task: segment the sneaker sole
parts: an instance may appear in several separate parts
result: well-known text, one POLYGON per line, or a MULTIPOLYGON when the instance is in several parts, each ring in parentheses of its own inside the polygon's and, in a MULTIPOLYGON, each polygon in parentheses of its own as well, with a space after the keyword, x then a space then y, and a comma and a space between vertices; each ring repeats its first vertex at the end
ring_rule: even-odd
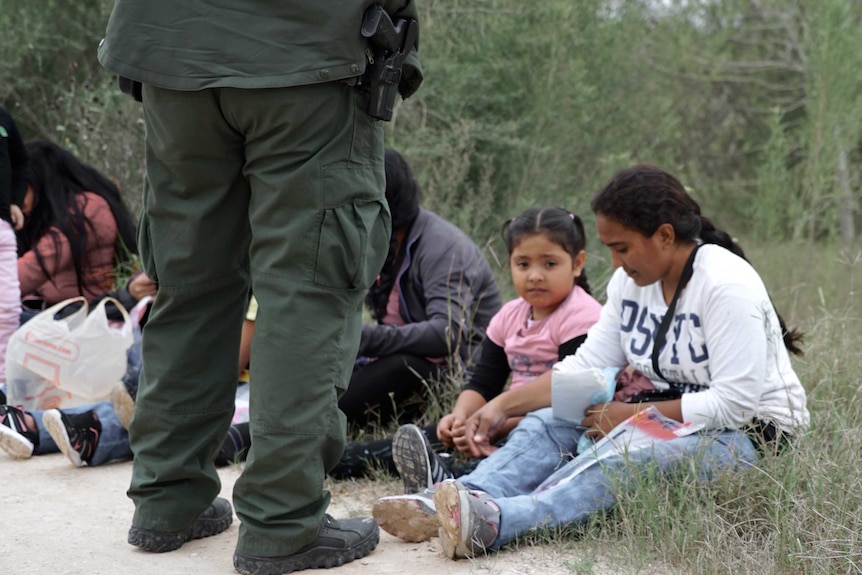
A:
POLYGON ((16 459, 27 459, 32 456, 34 449, 34 444, 25 437, 14 431, 4 425, 0 424, 0 449, 2 449, 10 456, 16 459))
POLYGON ((422 542, 427 541, 437 536, 440 525, 437 514, 431 515, 424 510, 420 502, 407 499, 390 499, 388 500, 380 500, 373 505, 372 515, 382 529, 388 533, 402 540, 409 542, 422 542))
POLYGON ((128 430, 131 421, 135 411, 135 403, 122 382, 120 382, 111 390, 111 399, 112 405, 117 416, 124 428, 128 430))
POLYGON ((193 526, 178 532, 165 532, 135 527, 131 527, 128 534, 128 543, 149 552, 160 553, 172 551, 178 549, 188 541, 214 536, 226 530, 233 523, 233 515, 232 508, 227 514, 216 518, 209 518, 199 517, 193 526))
POLYGON ((456 482, 444 482, 439 485, 433 496, 439 519, 439 535, 444 554, 451 559, 469 557, 473 555, 469 546, 470 542, 469 526, 470 522, 470 505, 466 498, 470 496, 467 491, 459 488, 456 482))
POLYGON ((404 484, 404 492, 408 494, 417 493, 433 485, 427 450, 423 434, 417 426, 409 424, 400 427, 393 436, 392 453, 394 463, 404 484))
POLYGON ((322 546, 310 549, 302 553, 286 557, 272 559, 246 556, 238 553, 234 554, 233 562, 236 571, 244 575, 281 575, 299 570, 329 568, 340 566, 370 554, 376 547, 379 540, 379 529, 375 526, 374 530, 354 546, 347 549, 322 546))
POLYGON ((60 450, 72 463, 76 467, 82 467, 86 464, 81 458, 79 453, 72 447, 66 428, 62 421, 60 413, 55 410, 51 410, 44 413, 42 419, 44 426, 60 450))

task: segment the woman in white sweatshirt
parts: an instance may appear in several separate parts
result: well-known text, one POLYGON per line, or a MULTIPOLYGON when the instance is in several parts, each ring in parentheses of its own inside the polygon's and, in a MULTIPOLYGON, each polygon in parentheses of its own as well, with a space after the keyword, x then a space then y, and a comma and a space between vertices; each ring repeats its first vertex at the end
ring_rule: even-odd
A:
POLYGON ((719 470, 748 468, 764 451, 778 451, 809 423, 805 392, 790 364, 789 352, 800 353, 798 332, 788 330, 774 308, 762 280, 727 233, 717 229, 673 175, 655 166, 639 165, 618 172, 592 201, 599 238, 610 250, 613 266, 617 269, 609 283, 601 316, 575 354, 558 362, 553 371, 516 390, 499 395, 470 418, 474 448, 483 452, 497 427, 509 417, 527 414, 506 443, 466 476, 439 484, 431 489, 444 551, 453 559, 500 547, 535 528, 553 528, 583 521, 615 504, 617 491, 634 469, 648 465, 670 472, 685 458, 705 479, 719 470), (572 459, 582 434, 598 440, 632 415, 653 405, 664 417, 702 429, 632 453, 615 455, 583 470, 584 458, 596 457, 590 451, 572 459), (649 376, 657 392, 635 403, 613 401, 588 407, 579 421, 556 418, 575 394, 565 387, 572 378, 555 376, 599 368, 631 366, 649 376))

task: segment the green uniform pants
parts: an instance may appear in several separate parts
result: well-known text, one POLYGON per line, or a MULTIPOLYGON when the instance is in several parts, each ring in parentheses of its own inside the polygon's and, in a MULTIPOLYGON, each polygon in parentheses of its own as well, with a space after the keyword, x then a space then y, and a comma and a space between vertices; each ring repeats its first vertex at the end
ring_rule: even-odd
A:
POLYGON ((144 86, 147 176, 139 238, 144 269, 160 286, 143 337, 143 369, 130 439, 135 458, 129 495, 135 502, 134 526, 172 532, 190 526, 221 490, 213 460, 225 436, 233 412, 241 328, 250 281, 260 306, 252 348, 250 402, 252 446, 244 472, 234 487, 234 506, 241 523, 237 551, 253 556, 289 555, 315 538, 330 495, 323 489, 324 473, 338 462, 344 447, 345 420, 336 403, 346 388, 359 342, 363 296, 381 267, 388 248, 391 221, 384 197, 383 128, 364 113, 357 92, 341 82, 277 89, 246 90, 225 88, 186 92, 144 86))

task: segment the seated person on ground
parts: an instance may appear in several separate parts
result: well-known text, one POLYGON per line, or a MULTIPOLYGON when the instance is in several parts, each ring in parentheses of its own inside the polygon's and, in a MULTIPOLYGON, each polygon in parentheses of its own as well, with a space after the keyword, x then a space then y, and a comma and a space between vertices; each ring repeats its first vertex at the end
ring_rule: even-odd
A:
POLYGON ((416 420, 425 410, 426 386, 441 383, 446 369, 456 371, 469 368, 484 336, 487 325, 501 305, 500 293, 489 264, 477 245, 460 229, 433 213, 420 207, 420 189, 405 158, 388 148, 385 154, 386 196, 392 215, 392 234, 389 252, 377 281, 369 291, 367 302, 376 321, 363 327, 356 364, 347 390, 339 401, 339 407, 346 414, 349 426, 361 428, 373 423, 390 424, 396 417, 401 423, 416 420))
POLYGON ((36 298, 49 306, 72 297, 83 295, 90 301, 114 288, 116 264, 127 262, 137 249, 133 219, 122 202, 117 185, 92 167, 83 163, 68 151, 51 142, 38 140, 27 142, 26 146, 30 159, 30 178, 22 208, 25 218, 24 226, 17 233, 19 248, 18 271, 22 298, 36 298))

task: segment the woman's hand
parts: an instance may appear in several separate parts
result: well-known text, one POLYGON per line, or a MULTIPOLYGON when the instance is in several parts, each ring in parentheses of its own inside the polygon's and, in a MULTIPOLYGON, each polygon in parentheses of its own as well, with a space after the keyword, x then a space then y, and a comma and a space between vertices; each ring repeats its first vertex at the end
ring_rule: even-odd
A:
POLYGON ((145 273, 141 273, 131 280, 128 286, 128 291, 137 301, 147 296, 155 296, 158 289, 158 284, 149 278, 145 273))
POLYGON ((613 401, 612 402, 599 404, 589 407, 585 411, 585 416, 580 424, 587 429, 586 434, 594 440, 600 439, 606 435, 615 427, 633 415, 640 411, 640 405, 613 401))
POLYGON ((16 232, 22 229, 24 224, 25 218, 23 213, 20 207, 14 204, 10 204, 10 214, 13 227, 16 232))

